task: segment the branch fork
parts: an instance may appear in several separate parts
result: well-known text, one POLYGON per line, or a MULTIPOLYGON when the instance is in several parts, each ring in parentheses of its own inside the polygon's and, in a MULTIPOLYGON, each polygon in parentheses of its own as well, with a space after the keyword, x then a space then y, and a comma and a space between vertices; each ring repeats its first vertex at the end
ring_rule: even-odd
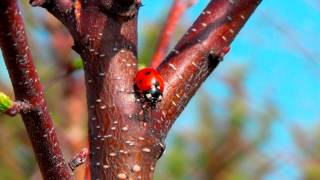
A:
MULTIPOLYGON (((91 179, 152 179, 155 165, 164 150, 163 142, 175 120, 202 83, 215 68, 229 50, 229 45, 258 5, 261 0, 212 0, 167 57, 163 58, 164 53, 158 58, 153 58, 152 67, 156 68, 162 76, 166 84, 163 95, 163 99, 150 114, 147 122, 145 117, 133 118, 143 110, 140 102, 136 102, 133 94, 119 93, 120 90, 134 91, 134 77, 138 69, 137 64, 137 13, 141 4, 141 0, 75 0, 31 0, 31 5, 44 7, 57 18, 67 27, 74 39, 75 49, 83 59, 86 85, 88 112, 88 125, 90 160, 90 173, 91 179)), ((64 160, 59 146, 51 119, 49 115, 38 78, 32 62, 31 55, 23 29, 23 23, 17 9, 16 0, 2 0, 0 4, 0 43, 13 85, 17 99, 25 99, 34 107, 40 107, 21 114, 25 123, 34 148, 41 171, 45 179, 73 179, 71 171, 84 162, 89 151, 83 150, 67 165, 64 160), (22 27, 23 33, 19 33, 17 38, 9 34, 17 30, 12 24, 22 27), (25 57, 23 66, 16 57, 25 57), (24 85, 20 82, 29 82, 24 85), (10 15, 3 13, 9 11, 10 15), (33 137, 43 137, 38 139, 33 137)), ((162 49, 166 51, 168 44, 164 43, 162 49)))

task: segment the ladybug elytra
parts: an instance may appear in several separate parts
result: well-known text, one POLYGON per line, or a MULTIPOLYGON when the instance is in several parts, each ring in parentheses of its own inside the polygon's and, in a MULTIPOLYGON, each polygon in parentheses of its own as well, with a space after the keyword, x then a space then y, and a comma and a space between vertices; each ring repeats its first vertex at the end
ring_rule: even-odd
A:
POLYGON ((137 72, 135 79, 135 87, 137 91, 146 101, 150 102, 153 107, 154 107, 157 102, 161 101, 163 93, 164 87, 164 80, 156 70, 152 68, 145 68, 137 72))

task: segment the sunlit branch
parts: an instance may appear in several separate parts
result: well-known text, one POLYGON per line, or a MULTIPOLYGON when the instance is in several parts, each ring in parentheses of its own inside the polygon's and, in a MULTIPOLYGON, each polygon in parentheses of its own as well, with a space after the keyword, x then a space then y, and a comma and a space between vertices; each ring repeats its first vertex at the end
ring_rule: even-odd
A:
POLYGON ((4 0, 0 2, 0 44, 3 55, 10 77, 13 87, 15 95, 17 101, 23 101, 33 107, 29 110, 20 112, 26 128, 35 153, 36 158, 44 179, 72 179, 71 172, 64 160, 52 121, 49 114, 37 73, 33 64, 30 50, 28 45, 24 26, 16 0, 4 0))

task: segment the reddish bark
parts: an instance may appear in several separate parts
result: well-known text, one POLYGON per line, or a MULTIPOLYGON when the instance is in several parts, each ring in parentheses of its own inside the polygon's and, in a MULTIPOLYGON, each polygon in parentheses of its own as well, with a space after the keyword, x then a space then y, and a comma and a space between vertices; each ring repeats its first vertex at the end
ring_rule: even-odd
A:
POLYGON ((4 112, 6 114, 10 116, 14 116, 21 112, 27 112, 33 107, 29 104, 21 101, 17 101, 13 102, 13 103, 12 107, 11 107, 4 112))
POLYGON ((160 122, 154 121, 153 123, 162 134, 166 135, 175 120, 180 113, 202 83, 215 68, 226 53, 228 52, 230 44, 260 2, 260 0, 240 0, 236 1, 232 0, 215 0, 210 2, 206 8, 168 56, 158 69, 166 82, 166 87, 164 91, 164 98, 158 109, 162 111, 159 115, 160 122))
MULTIPOLYGON (((89 120, 89 139, 91 179, 152 179, 155 164, 164 150, 164 140, 171 126, 200 85, 213 70, 227 52, 230 43, 259 3, 259 0, 212 0, 201 15, 161 65, 158 69, 166 82, 163 101, 158 104, 156 108, 152 110, 141 102, 137 102, 134 93, 134 77, 137 70, 137 15, 141 0, 78 0, 74 3, 70 0, 33 0, 33 5, 40 5, 46 8, 61 21, 66 25, 74 39, 75 44, 74 48, 82 57, 84 64, 89 120)), ((38 94, 32 93, 23 95, 31 98, 42 97, 42 93, 38 94)), ((15 57, 15 54, 4 54, 10 58, 15 57)), ((17 72, 23 71, 24 66, 16 69, 17 72)), ((17 82, 30 82, 28 78, 17 82)), ((13 67, 8 65, 9 69, 13 72, 13 67)), ((15 64, 18 68, 20 64, 15 64)), ((25 47, 20 48, 24 51, 25 47)))
POLYGON ((22 19, 15 0, 4 0, 0 2, 0 43, 5 61, 8 70, 17 100, 30 104, 31 108, 27 111, 21 111, 21 115, 28 133, 36 156, 36 158, 44 179, 72 179, 71 172, 64 160, 63 157, 53 124, 48 112, 46 103, 44 99, 42 90, 37 73, 33 64, 31 54, 28 46, 22 19))

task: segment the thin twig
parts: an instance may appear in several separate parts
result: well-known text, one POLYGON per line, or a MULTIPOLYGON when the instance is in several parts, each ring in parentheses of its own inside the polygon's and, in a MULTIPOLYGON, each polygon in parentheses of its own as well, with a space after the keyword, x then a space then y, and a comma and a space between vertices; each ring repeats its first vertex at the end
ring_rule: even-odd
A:
POLYGON ((25 113, 31 110, 32 106, 30 104, 20 101, 14 101, 12 105, 13 106, 9 108, 5 111, 5 115, 6 114, 10 116, 14 116, 20 113, 21 112, 25 112, 25 113))
POLYGON ((176 29, 178 23, 185 11, 190 7, 197 1, 195 0, 175 0, 170 10, 165 24, 161 32, 159 37, 157 46, 152 58, 151 65, 151 67, 156 68, 161 63, 164 58, 166 54, 171 41, 172 36, 174 32, 176 29))
POLYGON ((45 8, 57 18, 64 24, 69 26, 70 28, 71 26, 73 31, 76 27, 75 19, 76 21, 74 10, 74 4, 73 0, 30 0, 29 3, 33 6, 40 6, 45 8))
POLYGON ((64 160, 57 138, 55 130, 45 102, 41 85, 40 85, 38 76, 33 63, 30 50, 28 45, 23 22, 17 4, 16 0, 2 0, 0 3, 0 45, 2 49, 3 55, 11 80, 15 94, 16 100, 25 102, 31 105, 33 107, 26 112, 22 111, 21 115, 30 138, 36 157, 39 166, 44 179, 72 179, 71 172, 64 160))

